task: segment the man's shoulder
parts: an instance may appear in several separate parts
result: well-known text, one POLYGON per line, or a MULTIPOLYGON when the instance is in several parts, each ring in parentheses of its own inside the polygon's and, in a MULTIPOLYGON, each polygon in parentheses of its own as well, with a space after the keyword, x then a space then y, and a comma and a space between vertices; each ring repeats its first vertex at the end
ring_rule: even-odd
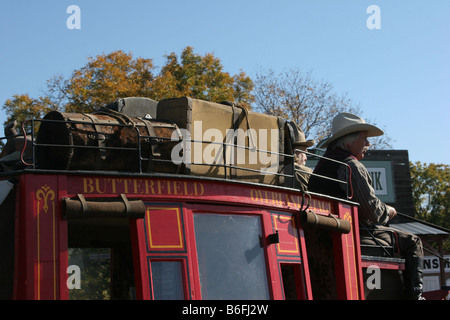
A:
POLYGON ((353 157, 352 157, 345 161, 345 163, 351 168, 352 172, 359 172, 359 174, 364 175, 368 175, 368 173, 367 169, 364 164, 357 159, 353 157))
POLYGON ((343 162, 345 162, 347 164, 355 166, 364 166, 358 159, 353 156, 352 156, 345 158, 343 162))

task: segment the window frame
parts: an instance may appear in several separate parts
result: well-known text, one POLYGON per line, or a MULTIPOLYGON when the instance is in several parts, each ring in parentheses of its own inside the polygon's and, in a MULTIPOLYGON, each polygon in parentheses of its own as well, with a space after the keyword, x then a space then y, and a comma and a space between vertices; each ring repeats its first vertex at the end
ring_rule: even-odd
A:
POLYGON ((264 243, 263 247, 265 267, 268 287, 269 299, 277 299, 279 295, 274 288, 280 280, 278 275, 276 254, 274 245, 268 245, 264 240, 272 231, 272 225, 269 211, 260 208, 247 206, 235 206, 223 204, 208 204, 186 203, 184 207, 186 215, 186 232, 188 236, 187 243, 188 241, 190 260, 192 263, 192 269, 195 289, 197 293, 198 298, 202 299, 199 269, 195 234, 194 217, 195 214, 212 214, 231 215, 256 216, 260 218, 261 235, 264 243))

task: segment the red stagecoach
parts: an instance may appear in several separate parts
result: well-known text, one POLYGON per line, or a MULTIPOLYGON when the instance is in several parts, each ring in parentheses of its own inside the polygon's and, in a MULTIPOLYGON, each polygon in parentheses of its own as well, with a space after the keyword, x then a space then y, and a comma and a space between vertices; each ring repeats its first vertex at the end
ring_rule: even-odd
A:
POLYGON ((249 112, 232 104, 217 104, 186 98, 167 100, 155 103, 149 99, 127 98, 91 114, 67 114, 52 112, 42 119, 30 121, 27 135, 8 136, 8 142, 19 146, 0 159, 3 169, 1 176, 3 201, 0 208, 1 252, 0 292, 3 299, 245 299, 366 299, 373 291, 382 292, 382 297, 402 297, 399 273, 404 267, 402 259, 362 255, 358 227, 358 203, 300 191, 295 185, 289 127, 278 118, 249 112), (236 161, 241 148, 244 159, 250 159, 255 153, 264 153, 266 158, 256 156, 254 163, 236 161), (268 144, 258 134, 262 129, 271 130, 268 144), (202 121, 202 133, 194 132, 195 121, 202 121), (211 157, 196 162, 198 151, 211 157), (381 279, 381 288, 370 288, 370 283, 381 279), (217 139, 217 132, 207 130, 219 129, 223 139, 217 139))

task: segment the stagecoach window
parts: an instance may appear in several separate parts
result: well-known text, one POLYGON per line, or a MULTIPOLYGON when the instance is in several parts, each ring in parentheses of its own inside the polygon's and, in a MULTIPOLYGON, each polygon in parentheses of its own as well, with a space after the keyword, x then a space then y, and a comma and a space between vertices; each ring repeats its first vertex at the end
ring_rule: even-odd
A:
POLYGON ((259 216, 230 215, 198 213, 194 215, 195 232, 200 278, 202 299, 270 299, 266 270, 264 251, 260 244, 261 228, 261 222, 259 216))
POLYGON ((154 295, 154 300, 184 300, 183 288, 182 275, 181 261, 151 261, 152 279, 152 283, 154 295))
POLYGON ((68 218, 68 227, 69 267, 68 274, 69 280, 67 284, 69 288, 69 299, 90 299, 101 300, 105 299, 118 300, 136 299, 134 272, 129 221, 122 218, 117 219, 109 218, 68 218))

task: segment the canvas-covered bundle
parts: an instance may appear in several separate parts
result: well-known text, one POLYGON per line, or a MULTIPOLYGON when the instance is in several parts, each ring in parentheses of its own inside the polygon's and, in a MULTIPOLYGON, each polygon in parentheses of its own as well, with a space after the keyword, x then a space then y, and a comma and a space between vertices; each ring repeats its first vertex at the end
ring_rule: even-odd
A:
MULTIPOLYGON (((175 151, 182 150, 177 160, 185 164, 186 173, 197 175, 235 179, 270 184, 281 184, 284 161, 285 143, 285 128, 284 121, 277 117, 249 111, 232 103, 216 103, 185 97, 159 101, 157 108, 157 118, 171 120, 182 130, 185 141, 177 146, 175 151)), ((174 152, 175 158, 178 153, 174 152)))

